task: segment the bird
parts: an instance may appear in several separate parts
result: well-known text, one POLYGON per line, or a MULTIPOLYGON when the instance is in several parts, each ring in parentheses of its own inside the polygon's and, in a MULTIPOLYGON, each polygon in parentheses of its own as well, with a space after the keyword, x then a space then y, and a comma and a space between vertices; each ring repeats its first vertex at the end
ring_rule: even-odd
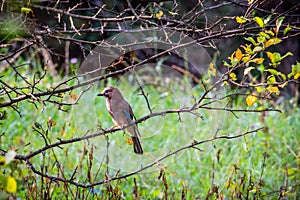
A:
MULTIPOLYGON (((104 88, 102 92, 96 95, 105 97, 106 101, 106 106, 108 111, 112 118, 112 120, 116 126, 122 129, 125 126, 134 122, 136 119, 134 115, 133 111, 130 105, 124 98, 119 89, 110 86, 105 88, 104 88)), ((141 136, 139 132, 137 124, 133 124, 125 129, 130 133, 133 144, 134 152, 137 154, 143 154, 143 150, 139 139, 141 136)))

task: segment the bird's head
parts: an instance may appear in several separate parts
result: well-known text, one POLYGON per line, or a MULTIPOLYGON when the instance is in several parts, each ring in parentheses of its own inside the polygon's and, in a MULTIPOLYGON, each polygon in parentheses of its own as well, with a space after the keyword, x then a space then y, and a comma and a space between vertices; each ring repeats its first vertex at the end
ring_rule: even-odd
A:
POLYGON ((99 94, 96 95, 99 96, 103 96, 110 99, 111 98, 112 98, 114 91, 115 90, 117 89, 113 87, 107 87, 99 94))

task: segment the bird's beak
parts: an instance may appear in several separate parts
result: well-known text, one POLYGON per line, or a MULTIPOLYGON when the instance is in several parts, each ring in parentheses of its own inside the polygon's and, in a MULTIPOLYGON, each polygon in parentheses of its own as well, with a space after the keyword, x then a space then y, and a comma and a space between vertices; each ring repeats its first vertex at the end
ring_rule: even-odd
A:
POLYGON ((104 94, 100 93, 101 94, 97 94, 97 96, 104 96, 104 94))

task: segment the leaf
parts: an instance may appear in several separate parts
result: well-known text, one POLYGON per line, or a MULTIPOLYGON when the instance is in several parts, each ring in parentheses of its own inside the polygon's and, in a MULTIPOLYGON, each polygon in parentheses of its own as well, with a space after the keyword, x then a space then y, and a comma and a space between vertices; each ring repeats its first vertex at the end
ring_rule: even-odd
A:
POLYGON ((246 40, 251 42, 252 44, 257 45, 256 41, 252 38, 254 37, 246 37, 248 38, 243 38, 246 40))
POLYGON ((237 16, 236 19, 237 23, 241 24, 246 23, 248 19, 242 16, 241 17, 237 16))
POLYGON ((284 30, 283 35, 286 35, 287 32, 291 30, 291 27, 289 23, 288 25, 284 30))
POLYGON ((235 56, 237 58, 238 62, 242 59, 243 55, 242 51, 238 48, 236 51, 235 56))
POLYGON ((264 49, 260 46, 256 46, 253 50, 254 53, 262 51, 264 49))
POLYGON ((288 56, 292 56, 294 55, 290 52, 286 53, 284 56, 280 57, 283 59, 287 57, 288 56))
POLYGON ((4 166, 6 164, 6 160, 4 156, 0 156, 0 166, 4 166))
POLYGON ((78 97, 77 96, 76 94, 70 94, 70 97, 75 101, 76 101, 78 97))
POLYGON ((248 106, 252 106, 257 100, 257 97, 251 94, 252 95, 248 95, 246 99, 246 103, 248 106))
POLYGON ((266 30, 265 33, 270 34, 268 35, 274 36, 275 35, 273 31, 271 30, 266 30))
POLYGON ((294 65, 292 65, 292 69, 290 74, 288 74, 288 78, 290 78, 294 76, 294 80, 296 77, 298 80, 299 76, 300 75, 296 75, 300 73, 300 63, 298 62, 294 65))
POLYGON ((252 62, 253 62, 257 64, 262 64, 264 60, 264 58, 255 58, 249 61, 252 62))
POLYGON ((262 36, 261 36, 257 37, 258 44, 259 43, 264 43, 266 40, 266 38, 262 36))
POLYGON ((244 70, 244 75, 248 74, 252 69, 256 69, 253 67, 249 67, 244 70))
POLYGON ((282 59, 280 53, 276 52, 271 53, 273 52, 267 52, 267 55, 269 59, 270 59, 273 66, 275 66, 279 64, 280 64, 280 62, 282 59))
POLYGON ((275 75, 271 75, 267 77, 267 82, 268 84, 272 84, 276 83, 276 78, 273 76, 275 75))
POLYGON ((264 24, 266 24, 271 20, 272 16, 273 15, 269 15, 265 20, 264 18, 264 24))
POLYGON ((23 13, 28 14, 33 12, 32 9, 26 7, 22 7, 21 9, 21 13, 23 13))
POLYGON ((264 37, 267 39, 271 38, 270 37, 266 32, 261 32, 260 31, 259 36, 264 37))
POLYGON ((300 76, 300 72, 298 72, 298 73, 294 75, 294 79, 297 80, 300 76))
POLYGON ((276 76, 281 76, 281 77, 285 82, 286 78, 286 75, 274 69, 267 69, 264 71, 267 71, 276 76))
POLYGON ((155 15, 156 18, 159 19, 164 15, 162 14, 164 14, 162 10, 159 10, 155 15))
POLYGON ((168 11, 169 14, 173 16, 180 15, 178 13, 174 12, 168 11))
POLYGON ((133 142, 131 138, 126 138, 126 143, 130 145, 133 145, 133 142))
POLYGON ((250 56, 246 56, 242 58, 243 63, 244 62, 248 62, 250 60, 250 56))
POLYGON ((267 89, 268 91, 272 93, 276 93, 276 95, 280 95, 278 94, 280 93, 278 87, 274 86, 269 86, 267 89))
POLYGON ((254 21, 259 25, 259 27, 263 28, 265 25, 263 19, 259 17, 254 17, 254 21))
POLYGON ((258 93, 260 93, 264 91, 264 88, 259 86, 255 87, 255 88, 258 93))
POLYGON ((275 45, 281 42, 282 40, 278 38, 271 38, 273 39, 269 39, 264 45, 265 45, 265 49, 266 48, 272 45, 275 45))
POLYGON ((7 178, 6 186, 5 188, 7 192, 12 193, 16 193, 17 187, 17 183, 14 177, 10 176, 7 178))
POLYGON ((285 17, 283 16, 281 17, 279 17, 276 21, 276 33, 278 33, 282 23, 285 17))
POLYGON ((228 85, 229 85, 228 82, 229 81, 224 81, 221 86, 228 85))
POLYGON ((230 73, 230 75, 229 75, 232 80, 235 81, 237 80, 236 75, 235 73, 230 73))
POLYGON ((252 47, 251 49, 252 45, 253 44, 246 44, 244 45, 246 46, 242 45, 241 46, 244 50, 246 53, 251 53, 252 55, 252 47))
POLYGON ((212 76, 216 76, 216 71, 217 71, 212 62, 211 64, 210 62, 209 67, 210 67, 209 72, 210 74, 211 72, 212 76))

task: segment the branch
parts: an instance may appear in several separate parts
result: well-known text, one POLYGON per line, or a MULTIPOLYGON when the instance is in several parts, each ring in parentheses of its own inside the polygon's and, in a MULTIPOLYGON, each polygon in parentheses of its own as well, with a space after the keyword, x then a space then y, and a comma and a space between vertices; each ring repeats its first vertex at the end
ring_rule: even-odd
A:
POLYGON ((143 171, 158 164, 162 161, 182 151, 189 149, 191 149, 201 144, 214 141, 217 140, 224 139, 229 140, 238 138, 243 137, 249 134, 257 132, 265 127, 263 127, 250 131, 244 132, 244 133, 232 136, 225 135, 217 136, 212 137, 212 138, 200 141, 196 141, 193 143, 182 147, 159 158, 155 161, 145 166, 140 169, 124 175, 118 176, 116 176, 112 178, 98 182, 90 184, 86 184, 80 183, 73 181, 74 178, 68 180, 63 178, 58 177, 45 174, 37 170, 28 159, 26 159, 26 163, 30 168, 33 172, 41 176, 49 179, 53 181, 58 181, 60 182, 72 184, 78 187, 87 188, 88 188, 107 183, 111 181, 123 179, 127 178, 134 175, 138 174, 143 171))

